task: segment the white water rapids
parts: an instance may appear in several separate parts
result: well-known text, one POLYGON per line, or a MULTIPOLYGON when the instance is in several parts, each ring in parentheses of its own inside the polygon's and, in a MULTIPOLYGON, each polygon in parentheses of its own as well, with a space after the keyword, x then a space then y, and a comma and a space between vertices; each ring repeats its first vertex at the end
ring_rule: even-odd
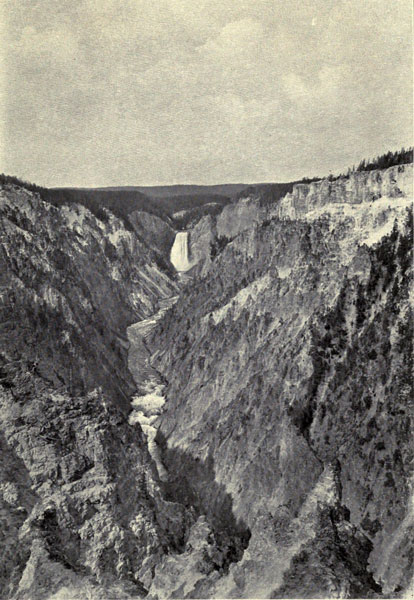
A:
POLYGON ((194 264, 189 260, 188 247, 188 231, 180 232, 177 233, 171 250, 170 257, 171 262, 177 271, 182 272, 188 271, 194 264))
POLYGON ((132 426, 138 422, 146 438, 149 452, 157 467, 158 474, 161 480, 167 480, 167 472, 163 464, 159 448, 155 440, 159 416, 162 414, 165 401, 164 394, 164 385, 158 373, 152 366, 150 362, 150 353, 145 344, 145 337, 149 335, 168 308, 177 301, 178 295, 164 300, 160 302, 160 310, 149 318, 128 327, 127 333, 130 344, 128 355, 128 366, 140 392, 132 398, 132 411, 129 417, 129 422, 132 426))

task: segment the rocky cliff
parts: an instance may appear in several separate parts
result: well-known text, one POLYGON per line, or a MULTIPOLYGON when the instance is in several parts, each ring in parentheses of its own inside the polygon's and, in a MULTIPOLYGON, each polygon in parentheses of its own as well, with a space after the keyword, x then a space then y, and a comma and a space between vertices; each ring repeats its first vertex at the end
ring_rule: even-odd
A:
POLYGON ((175 238, 175 231, 169 222, 147 212, 141 211, 133 211, 128 216, 129 221, 132 223, 134 230, 139 239, 143 240, 151 249, 164 259, 164 262, 160 265, 168 269, 169 265, 169 254, 175 238))
POLYGON ((409 587, 413 556, 410 544, 414 527, 409 501, 412 453, 409 413, 412 394, 412 220, 408 165, 401 165, 383 172, 357 173, 349 179, 301 185, 276 203, 251 192, 216 215, 204 216, 188 234, 191 258, 199 262, 180 283, 172 272, 167 256, 174 232, 156 217, 135 213, 131 229, 105 209, 99 218, 80 205, 54 207, 19 186, 7 185, 0 190, 1 239, 0 386, 0 513, 2 519, 0 597, 20 600, 138 598, 192 598, 403 597, 409 587))
POLYGON ((390 199, 412 198, 413 164, 393 166, 385 170, 354 172, 333 180, 325 179, 307 184, 294 184, 292 191, 279 198, 277 193, 275 201, 268 190, 253 189, 247 188, 239 200, 228 205, 216 216, 203 217, 190 231, 190 250, 195 262, 199 263, 199 271, 204 274, 210 263, 211 246, 217 238, 228 240, 233 238, 256 223, 260 223, 276 216, 281 219, 313 219, 326 212, 344 212, 352 206, 371 203, 380 200, 384 203, 390 199))
POLYGON ((129 409, 128 398, 132 380, 125 366, 126 348, 126 326, 155 312, 160 298, 171 295, 177 288, 173 280, 158 266, 156 253, 141 243, 137 237, 109 212, 105 222, 96 218, 85 208, 79 205, 63 206, 59 209, 43 201, 36 195, 21 188, 13 188, 1 190, 1 226, 2 260, 1 304, 3 316, 2 333, 7 343, 9 354, 23 353, 37 371, 55 386, 65 385, 74 391, 82 392, 103 384, 112 390, 124 408, 129 409))
POLYGON ((103 222, 79 205, 57 208, 42 201, 39 196, 16 186, 4 186, 0 193, 1 231, 0 416, 1 429, 0 496, 2 524, 0 596, 34 600, 54 596, 74 598, 142 596, 155 563, 163 553, 182 544, 188 518, 183 507, 163 501, 158 488, 157 475, 140 427, 127 424, 135 384, 127 365, 127 326, 156 311, 160 300, 176 292, 176 283, 157 266, 158 257, 109 212, 103 222))
MULTIPOLYGON (((408 547, 413 525, 409 499, 412 450, 409 425, 409 399, 412 393, 412 317, 410 301, 412 230, 411 198, 406 197, 409 167, 398 167, 380 174, 389 195, 373 199, 370 189, 358 192, 359 197, 326 202, 327 181, 305 187, 313 193, 313 202, 299 219, 260 218, 245 217, 247 203, 235 206, 231 227, 222 230, 234 236, 202 270, 161 322, 152 343, 155 367, 168 380, 166 409, 160 419, 159 434, 168 471, 176 473, 175 494, 184 478, 190 490, 186 496, 202 499, 204 512, 217 511, 225 494, 229 495, 232 516, 250 530, 251 538, 241 560, 231 565, 227 576, 219 578, 209 573, 182 597, 336 597, 397 596, 408 587, 412 566, 412 551, 408 547)), ((380 180, 379 173, 362 174, 367 182, 380 180)), ((149 591, 161 599, 159 581, 149 591)), ((302 187, 280 203, 291 202, 302 187)))
POLYGON ((326 179, 308 184, 296 184, 291 192, 286 195, 279 204, 278 217, 283 218, 299 218, 316 209, 320 209, 329 204, 349 204, 356 205, 368 202, 373 202, 382 198, 395 198, 411 196, 413 179, 412 164, 403 164, 383 170, 378 170, 354 172, 334 180, 326 179))

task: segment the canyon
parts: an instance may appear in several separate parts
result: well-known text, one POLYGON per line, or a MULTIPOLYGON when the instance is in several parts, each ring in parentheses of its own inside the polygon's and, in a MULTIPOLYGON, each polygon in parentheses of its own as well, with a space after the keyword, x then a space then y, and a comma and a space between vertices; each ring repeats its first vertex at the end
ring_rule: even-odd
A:
POLYGON ((186 230, 176 231, 170 218, 135 209, 124 219, 107 208, 96 214, 77 202, 57 206, 21 185, 3 184, 0 191, 1 236, 0 325, 0 484, 1 544, 0 597, 19 600, 141 598, 409 598, 412 588, 414 523, 412 505, 412 277, 412 163, 350 175, 293 185, 277 200, 259 188, 240 187, 239 195, 216 210, 192 218, 186 230))

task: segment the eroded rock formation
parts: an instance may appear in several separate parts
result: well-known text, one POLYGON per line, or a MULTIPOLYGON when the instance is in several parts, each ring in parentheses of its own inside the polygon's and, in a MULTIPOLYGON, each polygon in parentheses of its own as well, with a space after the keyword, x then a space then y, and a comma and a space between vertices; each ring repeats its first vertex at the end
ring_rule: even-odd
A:
MULTIPOLYGON (((352 596, 382 593, 393 595, 408 587, 412 557, 408 549, 412 526, 410 506, 409 464, 411 457, 408 398, 412 392, 411 359, 412 314, 409 299, 412 238, 412 217, 407 210, 412 200, 403 192, 369 202, 362 199, 355 211, 346 203, 319 201, 326 214, 304 213, 302 219, 257 218, 257 224, 243 229, 216 257, 204 263, 201 276, 190 283, 157 330, 155 366, 168 380, 166 409, 161 418, 160 431, 168 447, 166 455, 174 472, 184 460, 212 463, 216 480, 231 497, 235 516, 247 523, 252 537, 241 561, 230 568, 230 574, 212 587, 214 597, 301 597, 315 594, 311 561, 297 558, 305 546, 324 556, 318 528, 300 534, 306 506, 317 501, 320 479, 332 463, 338 465, 337 477, 347 534, 339 543, 334 520, 318 525, 336 541, 336 560, 342 555, 343 583, 335 591, 320 584, 319 594, 352 596), (358 573, 346 557, 360 542, 364 577, 357 584, 351 582, 358 573), (280 539, 268 529, 278 529, 281 510, 289 535, 281 557, 280 539)), ((235 205, 235 222, 245 209, 235 205)), ((399 168, 405 179, 410 168, 399 168)), ((194 494, 201 494, 195 477, 194 494)), ((383 174, 387 182, 392 170, 383 174)))
POLYGON ((1 597, 36 599, 51 597, 62 588, 68 590, 69 597, 85 597, 86 589, 103 594, 113 593, 118 597, 144 594, 148 574, 167 548, 180 547, 186 528, 184 507, 165 502, 159 493, 156 474, 140 427, 127 424, 131 398, 135 385, 127 366, 126 326, 155 312, 160 299, 176 292, 176 283, 157 267, 156 258, 112 215, 103 223, 81 206, 55 208, 24 189, 13 186, 1 190, 1 303, 0 408, 2 456, 1 469, 2 544, 1 597))
POLYGON ((108 212, 102 221, 79 205, 52 207, 35 194, 12 184, 1 189, 0 515, 2 519, 0 597, 26 600, 100 598, 176 598, 403 597, 410 585, 413 524, 410 497, 412 362, 412 230, 410 166, 402 165, 381 172, 355 173, 348 179, 295 186, 290 194, 274 204, 252 195, 226 206, 220 214, 203 217, 188 234, 191 260, 198 263, 180 283, 167 260, 175 232, 159 218, 135 212, 130 229, 108 212))

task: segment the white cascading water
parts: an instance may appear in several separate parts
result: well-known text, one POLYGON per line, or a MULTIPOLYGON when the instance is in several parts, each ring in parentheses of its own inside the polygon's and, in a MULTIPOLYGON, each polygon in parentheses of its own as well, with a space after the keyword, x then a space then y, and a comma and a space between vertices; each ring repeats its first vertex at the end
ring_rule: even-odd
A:
POLYGON ((193 265, 189 260, 188 253, 188 232, 184 231, 185 232, 177 232, 171 251, 170 258, 171 262, 177 271, 182 272, 188 271, 193 265))

